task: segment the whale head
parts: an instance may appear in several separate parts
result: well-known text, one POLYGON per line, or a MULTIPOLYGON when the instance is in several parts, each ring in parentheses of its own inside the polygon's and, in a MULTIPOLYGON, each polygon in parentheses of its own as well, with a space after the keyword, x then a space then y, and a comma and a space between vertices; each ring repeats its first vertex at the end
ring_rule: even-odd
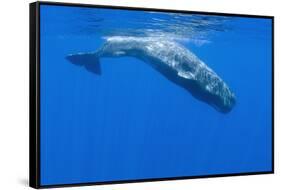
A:
POLYGON ((231 92, 228 87, 222 87, 219 94, 215 94, 214 96, 215 96, 212 100, 211 105, 217 110, 223 113, 227 113, 230 112, 235 105, 236 103, 236 98, 234 94, 234 93, 231 92))
POLYGON ((206 69, 200 77, 200 88, 203 92, 203 96, 201 95, 204 100, 205 98, 205 102, 206 102, 217 110, 223 113, 227 113, 230 112, 235 105, 236 103, 236 98, 234 94, 223 80, 215 73, 211 70, 210 69, 206 69))

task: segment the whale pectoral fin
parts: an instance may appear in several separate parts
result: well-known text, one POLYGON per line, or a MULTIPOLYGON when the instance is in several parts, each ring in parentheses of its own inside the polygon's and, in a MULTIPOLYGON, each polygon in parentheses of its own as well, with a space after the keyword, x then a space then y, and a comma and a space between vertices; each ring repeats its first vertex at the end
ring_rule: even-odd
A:
POLYGON ((194 75, 190 72, 178 72, 178 76, 183 77, 183 78, 193 80, 194 79, 194 75))
POLYGON ((83 66, 89 71, 99 75, 101 74, 101 69, 99 57, 94 53, 81 53, 77 54, 72 54, 67 56, 66 59, 70 61, 72 63, 76 65, 83 66))

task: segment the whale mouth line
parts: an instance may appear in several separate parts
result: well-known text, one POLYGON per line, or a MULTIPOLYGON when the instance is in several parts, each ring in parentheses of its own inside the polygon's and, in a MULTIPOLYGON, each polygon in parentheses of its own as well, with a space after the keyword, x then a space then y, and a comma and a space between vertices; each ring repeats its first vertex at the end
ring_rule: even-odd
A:
POLYGON ((215 109, 220 112, 223 113, 229 113, 232 109, 232 108, 235 104, 234 102, 231 107, 223 108, 220 107, 214 103, 209 104, 215 109))

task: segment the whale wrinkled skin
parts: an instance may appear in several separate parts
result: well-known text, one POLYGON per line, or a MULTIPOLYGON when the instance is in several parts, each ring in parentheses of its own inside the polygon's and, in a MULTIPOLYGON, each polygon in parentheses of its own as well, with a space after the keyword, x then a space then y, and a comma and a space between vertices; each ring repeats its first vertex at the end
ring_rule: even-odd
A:
POLYGON ((116 57, 129 56, 134 57, 143 61, 151 66, 171 81, 187 90, 196 98, 207 103, 222 113, 227 113, 234 107, 236 99, 234 94, 223 80, 201 60, 189 50, 177 42, 172 40, 149 37, 140 37, 118 36, 107 38, 104 44, 95 52, 71 54, 66 57, 68 60, 77 65, 82 65, 91 71, 100 73, 99 63, 99 59, 103 57, 116 57))

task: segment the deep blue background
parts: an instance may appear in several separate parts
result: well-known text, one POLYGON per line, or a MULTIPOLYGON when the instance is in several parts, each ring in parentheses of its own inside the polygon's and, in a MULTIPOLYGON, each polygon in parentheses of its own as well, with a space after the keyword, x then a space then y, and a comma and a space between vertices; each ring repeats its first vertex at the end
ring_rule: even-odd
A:
MULTIPOLYGON (((84 24, 78 12, 83 9, 93 13, 91 18, 100 13, 106 19, 122 19, 127 20, 136 16, 148 16, 145 12, 124 11, 122 15, 116 14, 122 11, 41 5, 41 130, 41 185, 47 185, 134 179, 155 178, 248 172, 271 171, 271 127, 272 123, 271 116, 271 76, 271 50, 271 19, 237 18, 232 20, 229 24, 231 29, 213 36, 211 42, 201 46, 191 43, 184 43, 190 49, 222 78, 230 86, 237 98, 237 104, 229 114, 222 114, 203 102, 199 101, 191 96, 186 90, 169 81, 159 73, 140 60, 128 57, 120 58, 101 58, 102 74, 97 76, 84 68, 69 63, 65 58, 66 54, 73 53, 94 51, 103 43, 102 35, 93 29, 85 33, 77 27, 77 21, 82 27, 84 24)), ((125 23, 115 23, 116 27, 125 23)), ((158 18, 156 12, 153 17, 158 18)))

